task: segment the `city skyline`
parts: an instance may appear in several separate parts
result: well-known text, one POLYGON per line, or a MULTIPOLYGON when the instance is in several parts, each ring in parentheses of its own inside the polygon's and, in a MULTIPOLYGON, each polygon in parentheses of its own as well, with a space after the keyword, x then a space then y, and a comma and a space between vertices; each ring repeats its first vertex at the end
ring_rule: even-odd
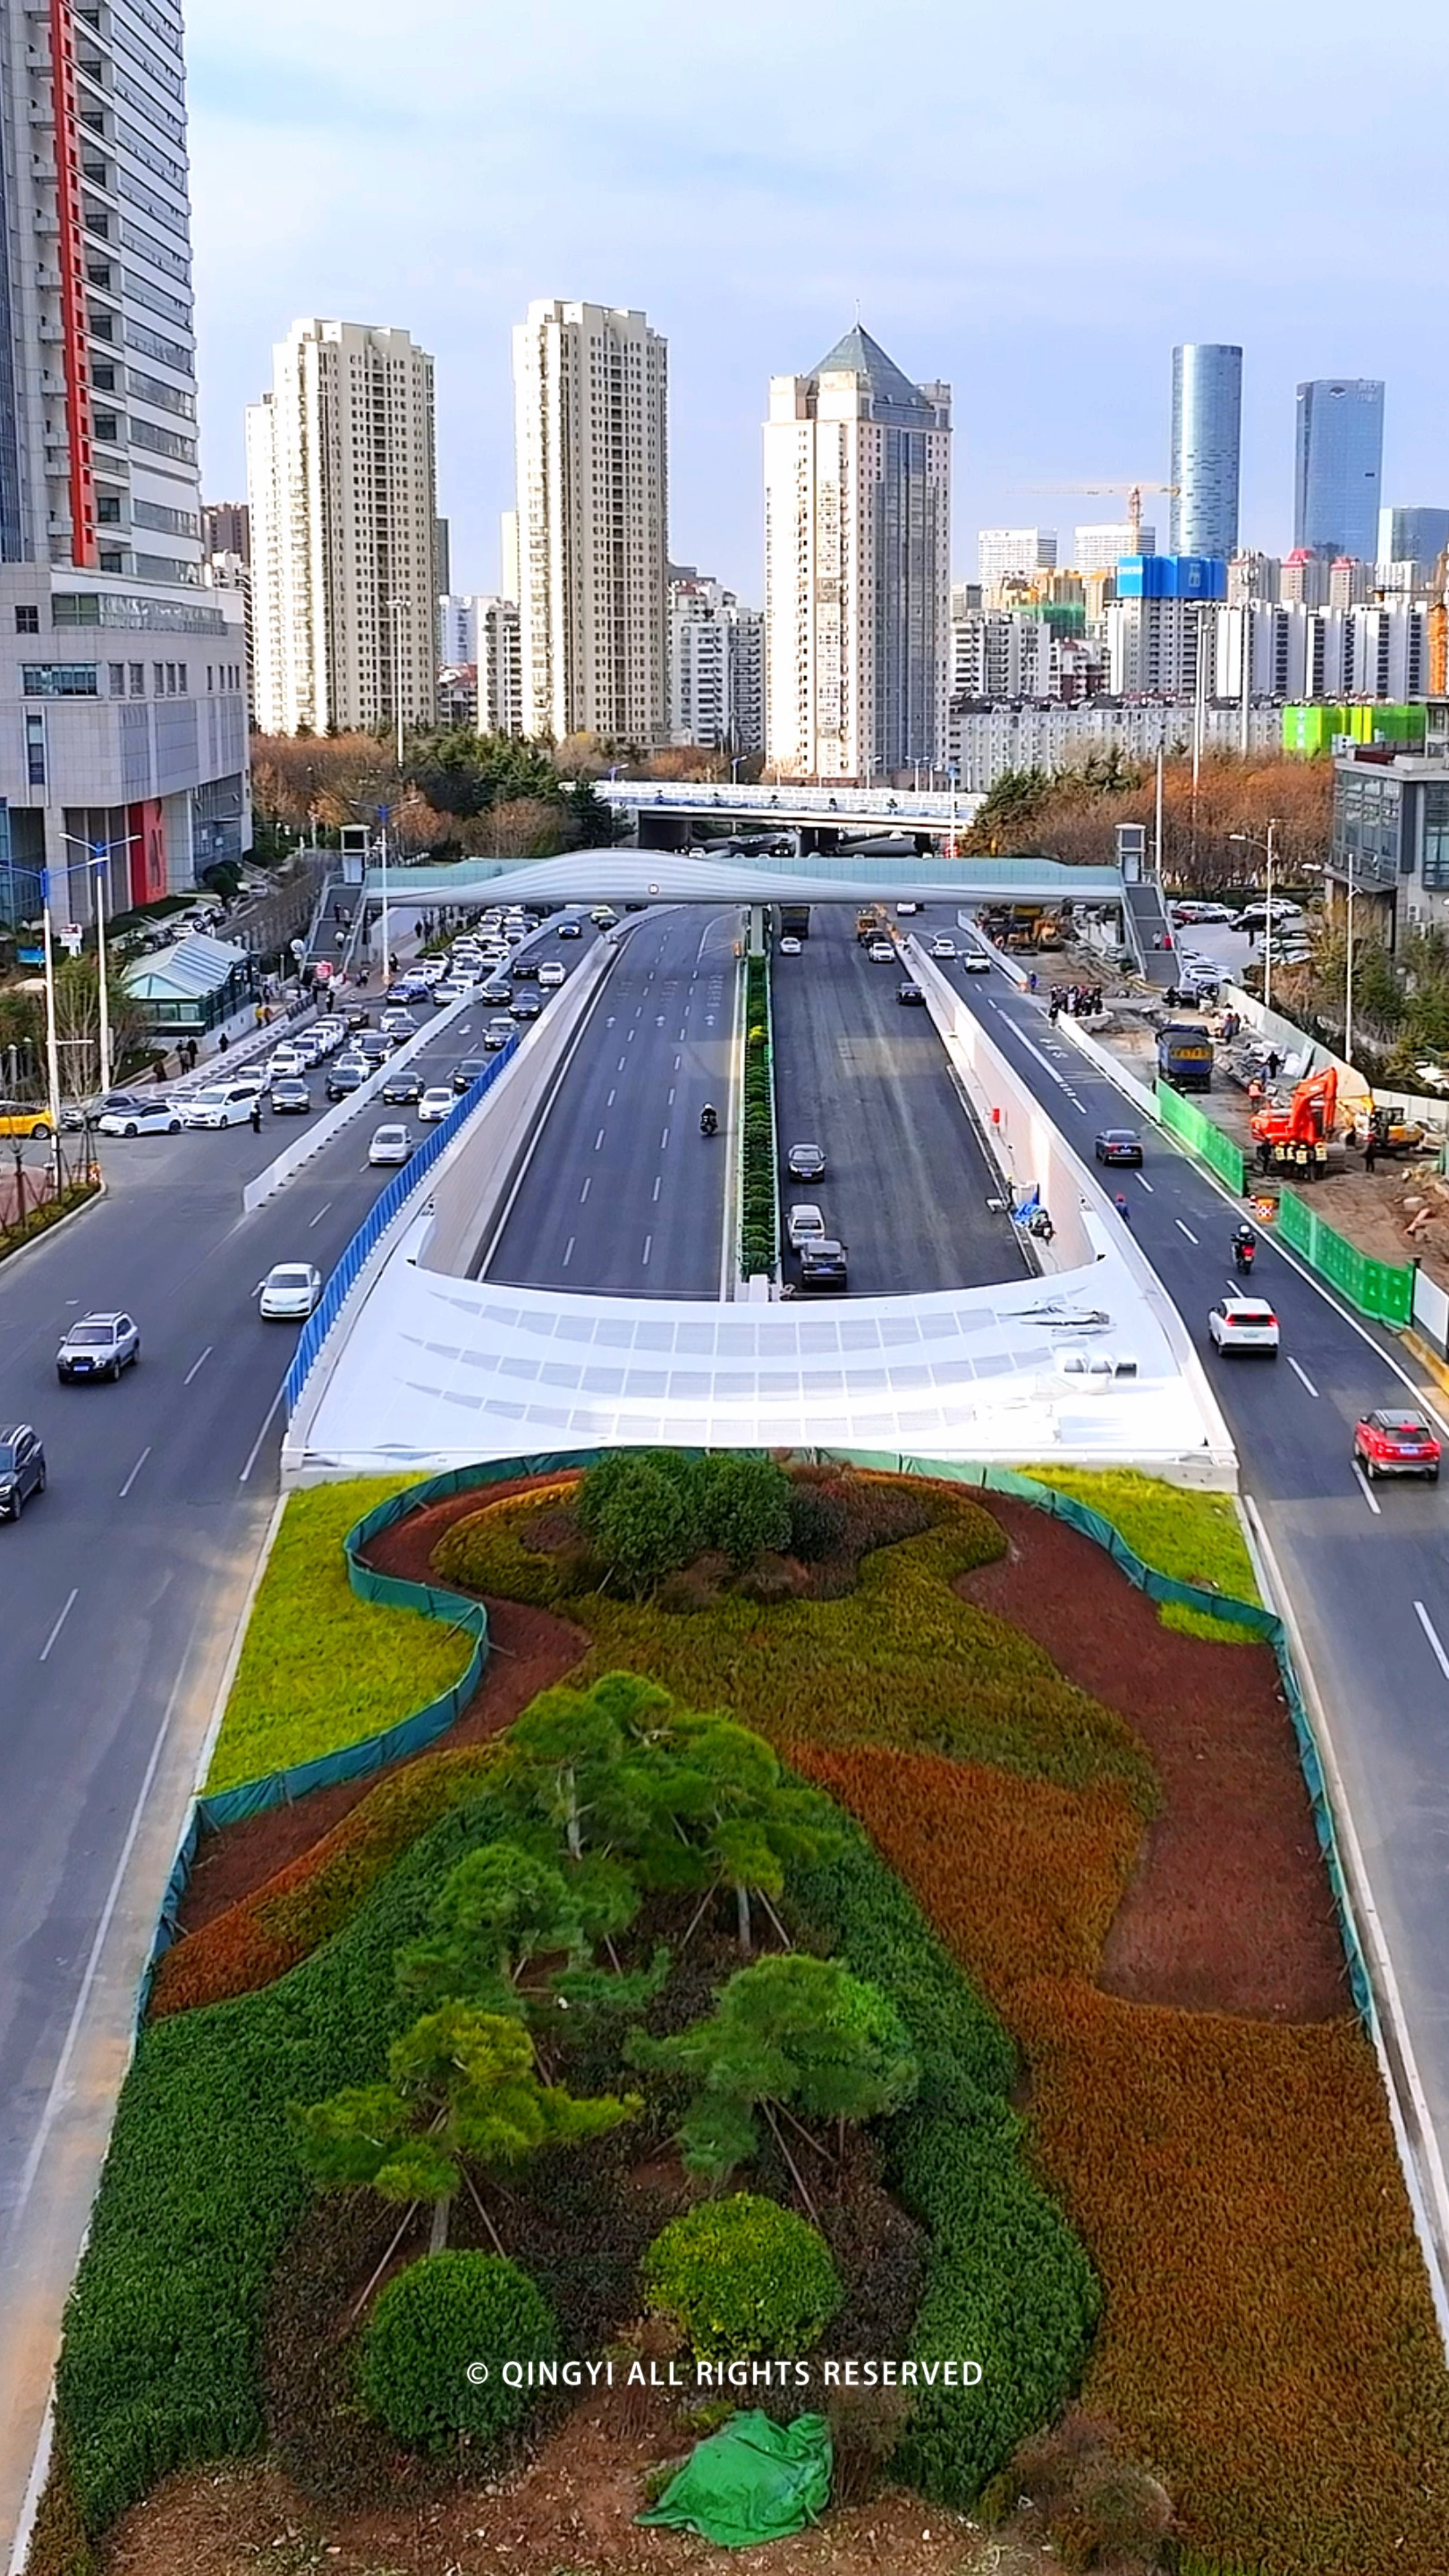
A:
MULTIPOLYGON (((1386 233, 1364 230, 1328 159, 1284 145, 1280 100, 1295 98, 1294 134, 1332 131, 1334 40, 1354 33, 1346 9, 1225 12, 1216 44, 1198 47, 1135 9, 1107 38, 1050 1, 1031 28, 985 28, 967 82, 885 102, 865 72, 864 13, 823 44, 820 8, 768 14, 752 0, 670 60, 658 8, 627 0, 603 30, 570 0, 553 0, 533 27, 500 24, 479 61, 457 7, 424 0, 403 59, 380 10, 288 12, 265 0, 244 24, 204 0, 189 15, 206 487, 240 489, 242 412, 274 341, 297 311, 340 311, 407 328, 438 357, 441 506, 453 520, 456 588, 497 587, 496 515, 512 491, 507 328, 539 294, 641 306, 672 341, 675 545, 746 597, 759 596, 758 387, 825 341, 853 307, 908 373, 957 385, 956 571, 972 573, 975 529, 1048 515, 1017 486, 1119 469, 1168 480, 1170 349, 1179 341, 1218 339, 1245 347, 1241 536, 1277 554, 1290 546, 1295 383, 1336 371, 1385 378, 1391 388, 1385 498, 1434 503, 1449 363, 1425 327, 1413 253, 1437 212, 1426 170, 1401 172, 1386 233), (1192 81, 1193 117, 1170 136, 1171 197, 1162 198, 1168 137, 1149 117, 1178 76, 1192 81), (675 165, 646 147, 656 117, 692 141, 675 165), (1074 228, 1067 211, 1074 191, 1090 192, 1092 224, 1074 228), (1134 132, 1142 148, 1113 153, 1101 137, 1134 132), (1278 236, 1304 244, 1301 260, 1273 259, 1278 236), (602 87, 615 103, 603 133, 592 102, 602 87)), ((1449 69, 1449 29, 1424 27, 1421 77, 1449 69)), ((907 11, 923 43, 936 14, 907 11)))

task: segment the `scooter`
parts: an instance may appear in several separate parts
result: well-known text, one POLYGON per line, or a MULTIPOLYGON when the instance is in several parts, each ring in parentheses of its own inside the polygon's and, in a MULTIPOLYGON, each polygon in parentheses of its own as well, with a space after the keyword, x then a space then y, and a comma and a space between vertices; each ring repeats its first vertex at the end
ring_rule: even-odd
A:
POLYGON ((1255 1239, 1250 1236, 1235 1236, 1233 1246, 1235 1269, 1241 1275, 1250 1274, 1253 1269, 1257 1248, 1255 1239))
POLYGON ((718 1123, 717 1114, 712 1107, 707 1107, 701 1112, 699 1126, 701 1135, 707 1138, 716 1135, 718 1123))

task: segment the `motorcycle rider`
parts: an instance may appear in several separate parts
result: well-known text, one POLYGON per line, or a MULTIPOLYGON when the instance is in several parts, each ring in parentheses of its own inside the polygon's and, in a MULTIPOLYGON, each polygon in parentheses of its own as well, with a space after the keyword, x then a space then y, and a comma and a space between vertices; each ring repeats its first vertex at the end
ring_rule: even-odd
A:
POLYGON ((700 1120, 700 1131, 703 1136, 710 1137, 716 1133, 718 1123, 716 1110, 712 1104, 706 1104, 701 1111, 700 1120))
POLYGON ((1232 1240, 1233 1254, 1236 1268, 1241 1272, 1251 1271, 1256 1254, 1257 1242, 1253 1229, 1245 1222, 1241 1222, 1235 1231, 1232 1240))

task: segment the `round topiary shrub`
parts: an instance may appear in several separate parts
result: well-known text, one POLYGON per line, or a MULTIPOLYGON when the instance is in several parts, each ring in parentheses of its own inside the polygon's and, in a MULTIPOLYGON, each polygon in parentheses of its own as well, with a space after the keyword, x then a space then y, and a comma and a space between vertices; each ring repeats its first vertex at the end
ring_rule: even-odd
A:
POLYGON ((382 2291, 366 2330, 361 2357, 361 2388, 366 2403, 399 2441, 414 2449, 434 2451, 448 2447, 462 2433, 478 2444, 496 2443, 536 2402, 536 2391, 504 2384, 502 2364, 553 2358, 558 2340, 554 2315, 530 2277, 510 2260, 480 2252, 444 2251, 414 2262, 382 2291), (486 2368, 486 2379, 469 2379, 470 2364, 486 2368))
POLYGON ((668 2224, 647 2251, 640 2272, 648 2305, 677 2323, 700 2360, 728 2360, 763 2353, 788 2358, 810 2351, 844 2300, 843 2288, 823 2236, 793 2212, 762 2196, 741 2193, 722 2200, 703 2202, 668 2224))

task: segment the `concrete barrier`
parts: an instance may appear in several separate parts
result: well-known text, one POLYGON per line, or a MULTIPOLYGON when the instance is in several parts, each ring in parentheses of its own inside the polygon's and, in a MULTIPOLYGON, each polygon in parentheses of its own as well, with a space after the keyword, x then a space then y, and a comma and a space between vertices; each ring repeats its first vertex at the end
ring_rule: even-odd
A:
MULTIPOLYGON (((352 1120, 374 1104, 384 1082, 436 1040, 438 1032, 451 1026, 465 1010, 477 1004, 477 990, 438 1011, 429 1003, 430 1019, 400 1048, 383 1061, 376 1073, 303 1131, 299 1137, 245 1186, 242 1196, 243 1212, 249 1213, 275 1195, 352 1120)), ((325 1080, 325 1073, 318 1068, 319 1078, 325 1080)), ((280 1032, 273 1043, 283 1042, 280 1032)))

